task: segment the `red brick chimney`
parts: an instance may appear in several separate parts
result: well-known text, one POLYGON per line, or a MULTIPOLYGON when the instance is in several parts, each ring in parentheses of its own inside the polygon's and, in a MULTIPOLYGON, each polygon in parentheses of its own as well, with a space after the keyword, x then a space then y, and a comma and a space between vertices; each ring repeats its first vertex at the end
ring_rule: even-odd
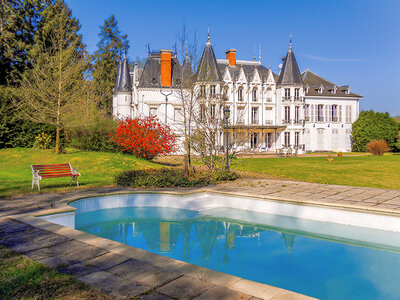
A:
POLYGON ((226 58, 231 66, 236 66, 236 54, 237 50, 235 49, 230 49, 226 51, 225 50, 226 56, 226 58))
POLYGON ((161 86, 170 87, 171 85, 171 74, 172 76, 171 64, 172 50, 160 50, 160 63, 161 71, 160 69, 161 75, 161 86))

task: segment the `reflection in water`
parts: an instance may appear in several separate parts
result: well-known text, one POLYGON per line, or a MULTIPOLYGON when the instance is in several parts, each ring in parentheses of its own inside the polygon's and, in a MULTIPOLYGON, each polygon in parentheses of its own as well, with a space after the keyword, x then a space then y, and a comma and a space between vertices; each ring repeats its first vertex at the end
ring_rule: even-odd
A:
POLYGON ((395 299, 400 293, 400 253, 392 252, 334 242, 326 239, 305 237, 286 230, 252 225, 237 221, 196 215, 196 213, 177 209, 157 208, 117 208, 76 214, 75 219, 76 228, 93 234, 194 264, 253 280, 280 287, 323 299, 395 299))

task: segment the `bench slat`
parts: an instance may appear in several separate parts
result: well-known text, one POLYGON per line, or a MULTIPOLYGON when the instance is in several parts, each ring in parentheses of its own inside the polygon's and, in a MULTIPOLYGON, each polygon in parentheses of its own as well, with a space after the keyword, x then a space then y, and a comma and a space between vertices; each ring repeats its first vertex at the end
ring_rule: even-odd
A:
POLYGON ((58 167, 52 168, 48 167, 42 168, 33 168, 36 170, 45 170, 50 169, 48 170, 57 169, 70 169, 70 168, 69 166, 66 166, 62 167, 58 167))
POLYGON ((37 175, 44 177, 42 176, 53 175, 61 175, 70 176, 68 175, 73 173, 69 172, 47 172, 45 173, 40 173, 37 175))
POLYGON ((62 177, 66 177, 73 176, 73 174, 54 174, 52 175, 45 175, 40 177, 45 178, 53 178, 62 177))
POLYGON ((62 163, 64 164, 59 164, 43 165, 31 165, 35 168, 36 167, 40 168, 41 167, 50 167, 65 166, 69 166, 69 164, 67 163, 62 163))

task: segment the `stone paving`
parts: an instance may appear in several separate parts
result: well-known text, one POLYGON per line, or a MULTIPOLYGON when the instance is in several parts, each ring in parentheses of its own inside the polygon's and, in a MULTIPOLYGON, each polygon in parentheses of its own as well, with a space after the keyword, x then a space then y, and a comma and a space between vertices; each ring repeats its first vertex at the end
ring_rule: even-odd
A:
MULTIPOLYGON (((46 265, 73 276, 99 290, 109 293, 117 298, 166 299, 310 299, 308 297, 278 288, 250 281, 226 274, 199 267, 91 235, 69 228, 47 222, 31 216, 42 213, 52 213, 64 210, 68 202, 78 198, 110 193, 122 193, 136 190, 121 188, 101 188, 94 190, 86 190, 76 189, 72 192, 60 194, 54 193, 39 193, 9 200, 0 200, 0 244, 46 265)), ((301 203, 371 211, 381 213, 400 214, 400 190, 394 190, 328 185, 282 180, 258 179, 241 179, 234 182, 229 182, 202 189, 163 189, 162 192, 181 192, 209 191, 301 203)))

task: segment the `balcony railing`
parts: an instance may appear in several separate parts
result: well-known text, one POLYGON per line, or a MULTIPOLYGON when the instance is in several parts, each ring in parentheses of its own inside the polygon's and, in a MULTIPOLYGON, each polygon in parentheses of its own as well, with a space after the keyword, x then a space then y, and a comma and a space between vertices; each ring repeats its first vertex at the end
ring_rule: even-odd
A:
POLYGON ((257 119, 252 119, 251 122, 251 124, 255 125, 259 124, 259 120, 257 119))
POLYGON ((291 122, 291 120, 287 119, 283 119, 282 122, 282 124, 290 124, 291 122))
POLYGON ((299 119, 294 119, 293 122, 293 124, 303 124, 303 120, 299 119))
POLYGON ((265 120, 265 124, 268 125, 273 124, 273 120, 265 120))

